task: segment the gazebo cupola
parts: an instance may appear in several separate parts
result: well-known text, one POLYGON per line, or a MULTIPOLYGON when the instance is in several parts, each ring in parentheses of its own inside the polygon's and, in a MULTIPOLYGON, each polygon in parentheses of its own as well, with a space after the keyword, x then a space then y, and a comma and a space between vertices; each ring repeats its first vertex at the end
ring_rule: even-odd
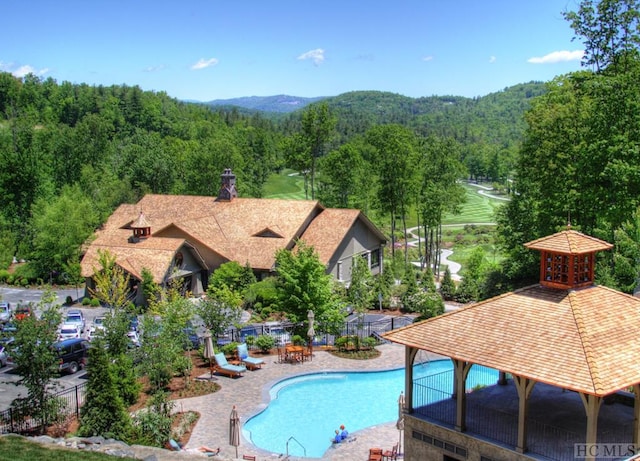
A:
POLYGON ((145 217, 143 212, 141 211, 138 217, 130 226, 133 232, 131 239, 134 243, 142 239, 148 239, 151 235, 151 225, 145 217))
POLYGON ((561 289, 568 289, 592 285, 594 281, 595 255, 598 251, 611 249, 613 245, 609 243, 573 230, 567 230, 526 243, 524 247, 541 251, 540 274, 540 285, 561 289))

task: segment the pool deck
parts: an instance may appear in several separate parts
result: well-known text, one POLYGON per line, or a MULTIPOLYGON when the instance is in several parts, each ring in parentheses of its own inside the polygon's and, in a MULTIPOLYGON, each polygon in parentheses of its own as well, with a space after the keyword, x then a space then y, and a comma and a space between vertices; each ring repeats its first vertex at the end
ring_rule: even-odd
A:
MULTIPOLYGON (((235 447, 229 445, 229 418, 232 407, 236 406, 242 423, 265 408, 268 398, 269 388, 276 382, 284 378, 306 373, 330 371, 380 370, 404 367, 404 347, 396 344, 384 344, 377 347, 381 352, 380 357, 370 360, 354 360, 338 358, 324 351, 314 351, 313 360, 298 364, 278 363, 276 355, 265 356, 265 364, 262 369, 246 372, 241 378, 230 378, 223 376, 213 376, 222 389, 213 394, 176 401, 175 411, 198 411, 201 416, 191 436, 186 448, 196 448, 202 445, 214 448, 221 447, 220 456, 213 458, 220 460, 235 460, 235 447)), ((399 441, 399 432, 393 422, 361 430, 350 434, 356 440, 330 447, 322 459, 333 461, 367 460, 370 447, 378 447, 389 450, 399 441)), ((257 461, 286 459, 286 447, 279 453, 267 452, 253 445, 241 436, 241 441, 237 451, 240 460, 244 454, 256 456, 257 461)), ((290 456, 289 460, 319 459, 290 456)), ((283 431, 287 430, 287 421, 283 421, 283 431)))

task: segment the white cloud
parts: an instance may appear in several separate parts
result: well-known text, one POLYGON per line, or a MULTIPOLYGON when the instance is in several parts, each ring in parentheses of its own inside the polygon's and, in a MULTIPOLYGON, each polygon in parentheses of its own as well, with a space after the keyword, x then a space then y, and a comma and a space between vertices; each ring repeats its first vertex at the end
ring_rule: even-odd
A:
POLYGON ((0 60, 0 70, 2 71, 11 73, 14 77, 21 78, 31 73, 38 76, 41 76, 49 72, 49 68, 45 68, 38 70, 29 65, 24 65, 16 67, 14 63, 5 63, 0 60))
POLYGON ((428 62, 433 60, 433 56, 429 55, 430 56, 425 56, 421 59, 423 60, 421 61, 428 62))
POLYGON ((311 50, 304 53, 297 57, 298 60, 304 60, 311 59, 316 66, 320 65, 325 59, 324 54, 324 50, 320 48, 311 50))
POLYGON ((568 51, 555 51, 541 57, 532 57, 527 60, 527 62, 535 64, 545 64, 562 62, 571 61, 578 61, 582 59, 585 51, 581 50, 568 51))
POLYGON ((202 58, 190 67, 193 70, 199 70, 204 69, 208 67, 214 66, 218 64, 218 59, 214 58, 206 59, 202 58))
POLYGON ((167 67, 163 64, 155 66, 149 66, 143 69, 144 72, 154 72, 163 70, 167 67))
POLYGON ((490 56, 489 61, 489 63, 495 63, 497 58, 494 56, 490 56))

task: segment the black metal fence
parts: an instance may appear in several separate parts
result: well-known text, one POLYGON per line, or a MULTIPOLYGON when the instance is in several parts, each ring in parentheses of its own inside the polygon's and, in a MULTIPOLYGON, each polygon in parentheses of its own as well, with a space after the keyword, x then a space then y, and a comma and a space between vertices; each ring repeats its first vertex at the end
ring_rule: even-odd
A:
MULTIPOLYGON (((333 346, 336 338, 343 336, 356 335, 362 338, 367 337, 374 337, 379 344, 385 340, 380 336, 386 332, 406 326, 413 322, 413 316, 386 316, 376 321, 361 321, 355 316, 350 316, 337 332, 332 333, 322 332, 320 326, 316 325, 313 346, 333 346)), ((298 330, 303 332, 302 336, 305 341, 306 328, 302 325, 287 323, 272 324, 268 322, 263 324, 253 324, 238 328, 232 328, 216 339, 219 346, 232 342, 245 342, 248 336, 270 335, 279 343, 289 343, 298 330)))
POLYGON ((55 421, 61 421, 71 416, 79 417, 80 411, 80 407, 84 404, 86 391, 87 382, 52 394, 48 397, 52 402, 50 415, 44 417, 44 422, 39 418, 34 417, 30 412, 28 407, 15 406, 0 412, 0 434, 13 433, 31 433, 36 432, 42 428, 43 424, 46 426, 55 421))
MULTIPOLYGON (((453 397, 453 370, 449 370, 417 379, 413 382, 413 415, 452 429, 456 423, 456 401, 453 397)), ((466 432, 514 449, 517 445, 518 411, 507 411, 484 404, 479 400, 467 398, 466 403, 466 432)), ((574 445, 585 443, 585 435, 544 423, 530 417, 527 421, 527 448, 529 453, 560 461, 572 461, 574 457, 574 445)), ((632 424, 621 424, 612 429, 599 428, 598 441, 602 443, 628 443, 632 438, 632 424)))
MULTIPOLYGON (((314 339, 314 345, 333 345, 335 338, 344 335, 357 335, 361 337, 375 337, 378 342, 382 341, 380 334, 408 325, 414 320, 410 317, 392 317, 373 322, 363 322, 353 319, 346 321, 337 336, 319 332, 314 339)), ((56 404, 52 406, 57 411, 49 417, 45 417, 45 425, 72 416, 79 417, 81 407, 85 401, 87 383, 83 383, 72 388, 66 389, 50 395, 50 399, 57 399, 56 404)), ((248 335, 257 336, 264 334, 272 335, 278 341, 288 342, 296 329, 296 325, 290 324, 258 324, 230 330, 227 335, 218 338, 218 344, 233 341, 242 342, 248 335)), ((38 431, 42 426, 42 422, 30 414, 29 408, 12 407, 0 412, 0 434, 11 433, 32 433, 38 431)))

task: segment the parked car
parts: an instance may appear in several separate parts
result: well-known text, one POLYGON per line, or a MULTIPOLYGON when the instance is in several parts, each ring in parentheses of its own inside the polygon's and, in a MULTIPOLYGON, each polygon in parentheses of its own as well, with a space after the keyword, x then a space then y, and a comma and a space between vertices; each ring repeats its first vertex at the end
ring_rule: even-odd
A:
POLYGON ((277 322, 266 322, 264 326, 265 333, 275 338, 276 344, 281 346, 291 342, 290 334, 281 323, 277 322))
POLYGON ((2 343, 0 343, 0 367, 4 367, 8 364, 9 358, 6 345, 10 342, 13 341, 13 337, 7 341, 2 343))
POLYGON ((17 331, 17 325, 13 322, 8 322, 3 325, 2 326, 2 336, 6 338, 12 336, 15 331, 17 331))
POLYGON ((65 324, 78 324, 81 335, 83 333, 86 327, 84 316, 81 310, 75 309, 67 311, 64 321, 65 324))
POLYGON ((104 323, 105 317, 103 316, 99 316, 94 319, 89 328, 89 331, 87 337, 87 338, 90 342, 94 337, 98 331, 102 331, 106 328, 104 323))
POLYGON ((130 347, 135 348, 139 347, 141 346, 140 339, 137 332, 132 330, 128 331, 127 336, 129 338, 130 342, 130 347))
POLYGON ((76 323, 63 323, 58 330, 58 341, 62 341, 68 339, 76 338, 80 338, 82 333, 80 329, 80 325, 76 323))
POLYGON ((59 361, 59 368, 60 372, 66 372, 70 374, 74 374, 80 369, 86 366, 88 358, 88 350, 90 346, 87 340, 80 338, 76 338, 72 339, 69 339, 55 343, 53 347, 57 353, 59 361))
POLYGON ((194 327, 189 323, 188 326, 183 329, 183 331, 186 337, 185 342, 184 349, 198 349, 200 345, 200 339, 194 327))
POLYGON ((129 326, 129 330, 137 332, 139 331, 139 318, 136 316, 138 315, 131 315, 130 320, 129 326))
POLYGON ((4 324, 4 323, 8 322, 11 318, 11 307, 10 303, 6 302, 0 302, 0 323, 4 324))
POLYGON ((34 315, 33 314, 33 309, 31 305, 32 304, 18 304, 14 311, 13 318, 17 321, 23 320, 25 317, 34 315))

